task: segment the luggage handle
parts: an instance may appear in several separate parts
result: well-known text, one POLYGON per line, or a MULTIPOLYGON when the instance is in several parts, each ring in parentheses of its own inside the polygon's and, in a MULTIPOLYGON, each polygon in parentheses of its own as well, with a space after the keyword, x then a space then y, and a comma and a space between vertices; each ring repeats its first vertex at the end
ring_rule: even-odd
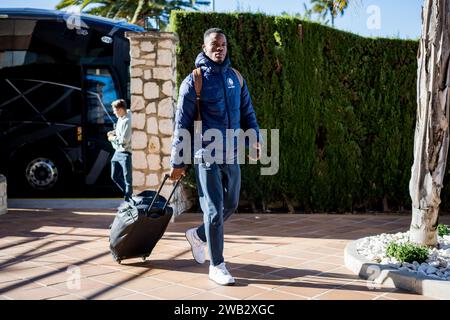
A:
MULTIPOLYGON (((148 215, 150 212, 156 200, 159 196, 161 190, 167 180, 170 176, 169 174, 165 174, 162 182, 157 191, 146 213, 148 215)), ((162 212, 164 212, 174 193, 176 189, 181 181, 183 177, 182 175, 176 182, 168 198, 165 203, 164 207, 162 208, 162 212)))

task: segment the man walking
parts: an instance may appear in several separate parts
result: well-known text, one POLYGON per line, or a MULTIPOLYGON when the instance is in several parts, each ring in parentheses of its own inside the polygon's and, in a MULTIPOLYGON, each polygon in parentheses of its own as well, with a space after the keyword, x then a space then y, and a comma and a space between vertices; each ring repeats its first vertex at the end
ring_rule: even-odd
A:
POLYGON ((123 193, 125 201, 130 200, 132 193, 132 175, 131 156, 132 158, 131 150, 131 112, 127 108, 125 100, 120 99, 112 102, 113 111, 118 119, 115 130, 108 132, 107 136, 112 145, 115 150, 115 152, 111 161, 111 177, 112 179, 123 193))
POLYGON ((226 268, 223 255, 224 243, 224 228, 223 224, 234 212, 238 206, 241 181, 241 176, 239 164, 237 160, 237 146, 233 145, 233 150, 227 150, 227 130, 254 129, 256 133, 258 141, 254 146, 259 151, 259 128, 246 83, 238 72, 231 68, 231 63, 227 53, 227 40, 223 31, 217 28, 207 29, 204 35, 203 51, 196 57, 197 76, 190 74, 183 82, 180 88, 174 136, 172 145, 171 168, 171 179, 176 180, 185 174, 185 165, 179 158, 177 146, 182 142, 181 129, 193 131, 194 120, 202 119, 202 135, 211 128, 220 131, 224 138, 221 151, 210 157, 205 156, 208 152, 208 143, 202 140, 202 148, 195 151, 195 172, 200 203, 203 213, 203 224, 197 228, 187 230, 186 237, 191 246, 193 256, 196 262, 201 264, 205 262, 205 248, 207 244, 210 258, 209 278, 221 285, 231 285, 236 282, 226 268), (195 86, 201 82, 201 95, 197 96, 195 86), (196 108, 196 99, 200 101, 196 108))

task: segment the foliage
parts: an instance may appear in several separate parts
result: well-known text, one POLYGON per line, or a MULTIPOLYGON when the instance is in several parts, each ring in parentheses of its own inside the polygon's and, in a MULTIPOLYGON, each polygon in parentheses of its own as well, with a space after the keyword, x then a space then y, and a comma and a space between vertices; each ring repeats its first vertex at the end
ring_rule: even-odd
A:
POLYGON ((416 103, 417 42, 385 39, 369 39, 291 17, 273 17, 260 14, 229 14, 185 12, 175 11, 172 16, 171 28, 178 34, 177 62, 178 84, 194 69, 194 59, 201 49, 203 31, 211 27, 221 27, 227 35, 232 63, 243 75, 247 81, 260 127, 267 129, 280 129, 280 169, 276 176, 262 176, 258 166, 242 165, 242 197, 251 200, 260 208, 271 202, 289 200, 298 211, 319 212, 383 210, 383 199, 390 207, 399 209, 410 206, 408 186, 412 164, 416 103))
POLYGON ((395 257, 398 261, 403 262, 413 263, 415 261, 419 263, 425 262, 428 258, 428 250, 426 247, 422 247, 415 245, 411 243, 398 244, 394 242, 392 242, 388 245, 386 253, 388 257, 395 257))
POLYGON ((450 230, 447 225, 441 224, 439 224, 438 227, 437 226, 439 236, 449 235, 450 234, 450 230))
POLYGON ((116 19, 123 18, 132 23, 144 26, 145 17, 159 17, 161 20, 162 27, 165 27, 167 23, 172 10, 183 9, 192 9, 197 10, 200 5, 209 5, 211 1, 207 0, 200 1, 190 0, 132 0, 61 0, 56 6, 57 9, 61 9, 73 6, 80 6, 81 11, 91 14, 116 19))
POLYGON ((334 26, 334 22, 335 18, 339 15, 343 15, 349 4, 350 0, 311 0, 311 5, 312 5, 311 9, 307 10, 307 14, 315 13, 319 14, 320 18, 327 23, 328 23, 327 17, 330 16, 331 21, 331 25, 334 26))

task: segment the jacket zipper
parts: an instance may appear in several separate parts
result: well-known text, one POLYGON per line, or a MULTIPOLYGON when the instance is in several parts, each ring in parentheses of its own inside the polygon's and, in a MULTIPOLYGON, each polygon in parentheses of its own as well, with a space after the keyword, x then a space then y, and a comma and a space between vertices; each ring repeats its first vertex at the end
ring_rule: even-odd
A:
POLYGON ((227 93, 226 82, 224 80, 225 73, 226 72, 222 73, 221 77, 223 85, 224 93, 225 108, 226 110, 228 122, 227 129, 229 129, 231 128, 231 124, 229 111, 227 97, 227 93))

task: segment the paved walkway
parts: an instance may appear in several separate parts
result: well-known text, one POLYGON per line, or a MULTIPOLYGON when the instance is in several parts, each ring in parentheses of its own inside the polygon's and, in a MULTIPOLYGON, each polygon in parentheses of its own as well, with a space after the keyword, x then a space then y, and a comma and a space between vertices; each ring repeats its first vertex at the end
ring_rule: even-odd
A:
MULTIPOLYGON (((360 279, 344 267, 343 250, 347 242, 369 235, 407 231, 411 216, 383 215, 282 215, 235 214, 225 225, 226 232, 225 255, 229 269, 238 282, 232 287, 217 286, 207 278, 208 264, 198 265, 193 261, 189 246, 184 237, 185 230, 196 225, 201 219, 201 214, 184 214, 172 223, 148 260, 143 262, 139 259, 125 260, 121 266, 113 261, 108 250, 108 227, 114 216, 114 210, 62 209, 12 209, 0 218, 0 299, 216 299, 320 299, 370 300, 377 299, 428 299, 422 296, 382 287, 370 289, 365 281, 360 279)), ((450 223, 449 216, 442 218, 444 223, 450 223)))

